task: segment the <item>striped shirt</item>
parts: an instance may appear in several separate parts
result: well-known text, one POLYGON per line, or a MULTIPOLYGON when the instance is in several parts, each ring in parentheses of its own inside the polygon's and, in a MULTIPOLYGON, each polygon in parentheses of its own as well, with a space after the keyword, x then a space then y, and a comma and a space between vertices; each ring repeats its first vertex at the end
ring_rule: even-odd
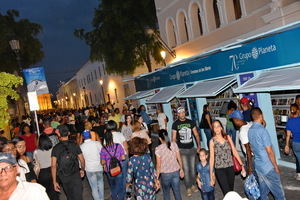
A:
POLYGON ((179 152, 179 149, 176 143, 172 141, 171 146, 171 150, 168 148, 166 144, 162 144, 157 147, 156 146, 155 152, 156 156, 157 156, 160 158, 161 162, 161 168, 160 172, 163 173, 169 173, 177 171, 180 169, 180 166, 177 160, 176 153, 179 152))
POLYGON ((112 145, 106 146, 106 147, 101 149, 100 156, 101 160, 104 160, 106 165, 104 169, 104 171, 108 171, 111 158, 111 156, 115 156, 119 161, 122 161, 122 156, 126 154, 125 153, 123 148, 120 144, 114 144, 112 145), (108 149, 109 153, 107 151, 108 149), (117 145, 117 147, 115 146, 117 145), (116 149, 116 153, 115 151, 116 149))

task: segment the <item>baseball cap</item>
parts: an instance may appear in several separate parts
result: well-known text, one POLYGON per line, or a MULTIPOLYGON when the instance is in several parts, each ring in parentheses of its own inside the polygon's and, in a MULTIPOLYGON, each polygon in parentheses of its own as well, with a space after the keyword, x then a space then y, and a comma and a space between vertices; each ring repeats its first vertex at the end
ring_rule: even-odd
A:
POLYGON ((10 164, 15 164, 17 163, 16 159, 12 154, 8 153, 0 153, 0 163, 2 162, 10 164))
POLYGON ((240 99, 240 103, 245 104, 249 103, 251 100, 249 98, 245 97, 244 97, 240 99))
POLYGON ((243 115, 242 114, 239 110, 236 110, 228 116, 231 118, 243 119, 243 115))
POLYGON ((84 139, 90 139, 91 137, 90 131, 89 130, 85 130, 84 129, 83 134, 84 139))
POLYGON ((177 113, 184 112, 185 112, 185 108, 183 107, 178 107, 177 109, 177 113))

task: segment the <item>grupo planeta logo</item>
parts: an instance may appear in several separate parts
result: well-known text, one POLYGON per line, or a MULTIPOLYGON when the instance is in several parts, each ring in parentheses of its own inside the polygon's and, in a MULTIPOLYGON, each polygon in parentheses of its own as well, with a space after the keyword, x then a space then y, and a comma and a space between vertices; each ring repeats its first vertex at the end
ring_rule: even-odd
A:
POLYGON ((259 57, 259 53, 257 48, 255 47, 253 47, 252 50, 252 57, 253 59, 257 59, 259 57))
POLYGON ((257 60, 259 57, 265 55, 263 54, 267 54, 278 51, 277 50, 277 48, 275 44, 270 45, 265 47, 254 47, 250 50, 247 52, 241 52, 237 54, 230 55, 229 58, 231 60, 232 64, 231 69, 232 71, 236 71, 240 69, 241 66, 245 65, 248 61, 252 59, 257 60))

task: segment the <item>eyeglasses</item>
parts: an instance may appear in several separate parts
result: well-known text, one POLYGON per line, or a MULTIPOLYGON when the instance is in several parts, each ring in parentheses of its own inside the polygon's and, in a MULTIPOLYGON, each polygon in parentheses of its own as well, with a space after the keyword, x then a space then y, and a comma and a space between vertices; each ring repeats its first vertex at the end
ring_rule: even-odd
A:
POLYGON ((12 170, 17 166, 13 165, 10 165, 3 168, 0 168, 0 176, 3 172, 4 171, 6 173, 10 172, 14 171, 12 170))

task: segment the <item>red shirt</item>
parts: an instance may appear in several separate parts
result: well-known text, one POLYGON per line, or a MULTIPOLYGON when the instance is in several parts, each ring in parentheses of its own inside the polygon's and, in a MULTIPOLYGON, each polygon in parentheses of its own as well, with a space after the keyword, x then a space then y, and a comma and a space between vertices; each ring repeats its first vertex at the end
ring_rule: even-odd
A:
POLYGON ((25 140, 26 146, 26 152, 35 152, 33 151, 37 148, 36 145, 36 139, 37 135, 35 134, 31 134, 30 136, 22 135, 21 138, 23 138, 25 140))

